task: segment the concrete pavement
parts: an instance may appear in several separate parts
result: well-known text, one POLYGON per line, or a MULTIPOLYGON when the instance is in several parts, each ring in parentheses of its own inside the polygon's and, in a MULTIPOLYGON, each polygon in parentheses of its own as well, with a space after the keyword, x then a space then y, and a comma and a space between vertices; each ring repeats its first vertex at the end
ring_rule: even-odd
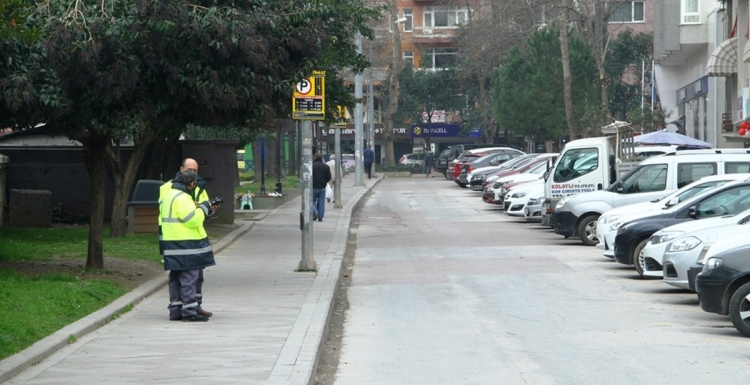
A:
POLYGON ((208 323, 169 322, 167 308, 166 272, 106 307, 62 329, 27 349, 0 362, 0 384, 180 384, 191 382, 208 384, 312 384, 329 316, 346 247, 352 212, 379 179, 365 180, 366 187, 353 187, 353 176, 342 180, 342 209, 335 209, 333 203, 327 204, 324 220, 313 224, 313 246, 318 272, 295 272, 301 258, 301 233, 299 227, 300 197, 271 211, 260 221, 247 223, 215 244, 217 265, 205 270, 204 308, 215 313, 208 323), (132 304, 133 310, 121 312, 132 304))

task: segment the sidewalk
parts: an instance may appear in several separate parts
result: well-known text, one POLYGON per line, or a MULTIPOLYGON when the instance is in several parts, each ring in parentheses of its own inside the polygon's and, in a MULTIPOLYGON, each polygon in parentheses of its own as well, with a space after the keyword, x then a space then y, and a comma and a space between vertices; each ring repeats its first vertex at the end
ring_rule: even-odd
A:
POLYGON ((347 242, 351 213, 364 196, 380 179, 365 180, 366 187, 353 187, 354 177, 342 180, 342 209, 335 209, 333 203, 327 203, 324 220, 313 224, 313 247, 318 273, 295 273, 301 257, 301 232, 299 228, 300 196, 273 210, 261 221, 247 223, 215 244, 217 265, 205 270, 204 307, 215 314, 207 324, 168 321, 167 273, 147 283, 101 310, 61 330, 23 351, 0 362, 0 383, 15 384, 182 384, 186 383, 217 384, 313 384, 319 349, 322 343, 347 242), (119 314, 120 310, 134 304, 132 311, 119 314))

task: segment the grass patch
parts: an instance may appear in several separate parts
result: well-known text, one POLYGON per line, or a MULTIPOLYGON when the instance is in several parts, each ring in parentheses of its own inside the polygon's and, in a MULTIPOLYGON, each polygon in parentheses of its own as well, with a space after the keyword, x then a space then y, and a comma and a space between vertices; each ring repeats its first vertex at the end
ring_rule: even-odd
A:
MULTIPOLYGON (((0 227, 0 257, 0 261, 12 262, 49 260, 55 257, 68 258, 80 258, 85 260, 87 256, 89 226, 65 226, 63 227, 41 228, 22 228, 0 227)), ((146 234, 128 234, 123 238, 112 238, 108 236, 109 231, 106 227, 104 231, 103 248, 104 256, 160 262, 161 258, 158 251, 158 240, 156 235, 146 234)))
POLYGON ((100 280, 81 280, 73 276, 51 274, 43 276, 31 277, 22 275, 14 271, 0 269, 0 298, 3 298, 3 306, 0 306, 0 337, 0 360, 24 349, 59 329, 76 321, 100 309, 125 293, 124 289, 111 282, 100 280))
MULTIPOLYGON (((254 174, 250 174, 240 173, 240 181, 253 181, 250 183, 244 183, 235 189, 235 194, 244 194, 248 191, 252 192, 255 195, 259 195, 260 191, 260 179, 256 180, 254 179, 254 174)), ((296 176, 287 176, 281 179, 282 187, 282 191, 293 188, 299 187, 299 178, 296 176)), ((270 193, 274 192, 276 183, 277 182, 276 178, 267 178, 264 180, 266 193, 270 193)))

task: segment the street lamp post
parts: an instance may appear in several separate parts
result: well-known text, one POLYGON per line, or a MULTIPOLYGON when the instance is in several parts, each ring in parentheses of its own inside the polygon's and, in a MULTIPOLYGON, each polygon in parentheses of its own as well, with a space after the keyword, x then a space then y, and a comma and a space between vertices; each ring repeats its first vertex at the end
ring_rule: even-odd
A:
MULTIPOLYGON (((356 73, 354 78, 355 82, 355 98, 357 102, 355 106, 355 181, 354 186, 359 187, 364 186, 363 167, 363 126, 362 103, 363 83, 362 76, 360 73, 356 73)), ((362 37, 360 33, 357 33, 355 39, 357 51, 358 55, 362 53, 362 37)))

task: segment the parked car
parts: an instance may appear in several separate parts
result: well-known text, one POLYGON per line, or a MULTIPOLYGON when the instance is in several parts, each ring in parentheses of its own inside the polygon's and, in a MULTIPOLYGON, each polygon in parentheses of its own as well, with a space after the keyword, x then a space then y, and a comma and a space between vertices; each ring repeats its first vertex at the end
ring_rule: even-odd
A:
POLYGON ((519 184, 514 188, 510 189, 506 195, 505 200, 505 213, 511 216, 524 217, 524 209, 528 202, 532 194, 537 194, 540 192, 544 193, 544 183, 543 179, 538 179, 531 182, 519 184))
POLYGON ((495 153, 517 154, 524 155, 526 154, 522 152, 508 147, 493 147, 489 148, 484 148, 469 150, 465 151, 461 156, 461 157, 451 162, 453 171, 452 177, 454 182, 460 185, 458 179, 461 169, 462 164, 483 156, 495 153))
POLYGON ((547 168, 546 163, 541 162, 519 173, 514 173, 495 180, 492 184, 488 184, 483 191, 483 200, 487 203, 498 204, 503 205, 504 197, 508 188, 515 184, 534 181, 542 177, 547 168))
POLYGON ((523 172, 542 162, 554 162, 556 154, 538 153, 536 154, 529 154, 515 158, 506 162, 499 167, 492 168, 488 167, 476 170, 474 174, 469 179, 469 185, 472 190, 477 191, 483 191, 487 184, 493 182, 501 177, 523 172))
POLYGON ((468 176, 473 170, 490 166, 498 166, 514 158, 524 155, 522 152, 511 152, 503 151, 501 152, 488 154, 464 163, 461 165, 461 169, 458 178, 458 184, 462 187, 467 187, 469 183, 468 176))
POLYGON ((411 166, 415 165, 422 166, 424 165, 424 159, 425 153, 410 153, 408 154, 404 154, 399 160, 399 164, 411 166))
POLYGON ((684 222, 726 215, 734 215, 750 208, 750 182, 742 181, 740 182, 731 182, 689 199, 657 214, 626 223, 619 228, 614 245, 615 259, 620 263, 630 265, 636 263, 635 267, 642 274, 643 268, 641 254, 644 247, 655 232, 663 228, 684 222))
POLYGON ((658 210, 664 210, 676 204, 694 196, 731 181, 750 180, 750 174, 725 174, 704 177, 660 199, 647 202, 628 205, 609 210, 599 217, 596 228, 597 248, 602 249, 605 257, 614 258, 614 241, 617 231, 622 224, 627 222, 651 215, 658 210))
POLYGON ((663 277, 663 282, 683 289, 690 289, 688 271, 693 264, 697 263, 704 248, 720 240, 726 239, 741 234, 747 234, 748 229, 746 225, 750 219, 750 211, 746 211, 735 216, 712 218, 699 221, 688 222, 668 227, 655 233, 651 238, 651 242, 644 248, 643 255, 645 268, 643 276, 663 277))
POLYGON ((460 157, 461 154, 470 149, 487 148, 488 144, 456 144, 458 145, 453 145, 442 151, 437 158, 435 167, 436 171, 441 173, 448 179, 450 179, 449 175, 447 171, 448 169, 452 173, 453 169, 449 167, 450 162, 460 157))
POLYGON ((707 312, 729 315, 732 323, 739 332, 746 337, 750 337, 750 257, 750 245, 745 240, 745 244, 707 257, 703 265, 702 271, 698 273, 695 282, 695 287, 699 296, 701 309, 707 312))
POLYGON ((529 194, 529 199, 524 209, 524 217, 527 222, 542 222, 542 209, 543 211, 545 197, 544 190, 540 192, 534 193, 529 194))

